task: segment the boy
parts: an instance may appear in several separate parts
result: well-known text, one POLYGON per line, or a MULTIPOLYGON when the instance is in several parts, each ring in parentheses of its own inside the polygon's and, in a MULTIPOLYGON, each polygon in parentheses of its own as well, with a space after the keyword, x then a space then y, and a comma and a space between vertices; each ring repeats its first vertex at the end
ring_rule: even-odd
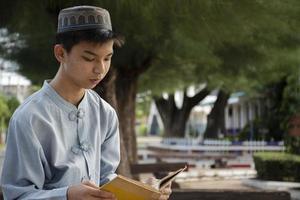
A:
MULTIPOLYGON (((61 10, 58 19, 57 40, 54 50, 55 58, 60 62, 60 67, 53 80, 44 82, 43 88, 31 96, 18 108, 11 119, 9 127, 6 153, 1 180, 3 192, 5 199, 101 199, 112 200, 116 199, 113 194, 99 190, 99 186, 109 181, 115 177, 115 172, 120 160, 118 121, 116 113, 112 107, 91 90, 102 80, 108 71, 113 53, 113 45, 119 45, 123 42, 112 30, 109 13, 101 8, 89 6, 78 6, 61 10)), ((161 199, 167 199, 171 191, 169 189, 162 192, 161 199)))

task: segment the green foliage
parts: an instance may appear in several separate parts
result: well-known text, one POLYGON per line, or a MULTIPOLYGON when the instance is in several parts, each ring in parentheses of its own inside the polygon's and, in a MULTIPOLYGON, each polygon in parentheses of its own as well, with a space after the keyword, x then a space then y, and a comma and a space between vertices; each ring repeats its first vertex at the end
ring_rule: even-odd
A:
POLYGON ((150 108, 152 99, 151 98, 150 94, 146 93, 141 93, 137 95, 136 108, 135 112, 136 120, 138 122, 136 125, 136 131, 137 135, 142 136, 146 136, 147 134, 147 119, 149 115, 150 108))
POLYGON ((138 136, 146 136, 147 134, 147 125, 142 123, 138 125, 137 128, 136 132, 138 136))
POLYGON ((256 170, 257 170, 257 177, 260 179, 278 181, 292 181, 299 182, 300 180, 300 156, 291 154, 283 153, 277 153, 271 152, 273 153, 257 153, 253 156, 256 170))
POLYGON ((8 126, 9 121, 15 111, 20 104, 20 103, 16 97, 11 97, 7 99, 7 105, 9 110, 9 114, 6 118, 5 123, 6 121, 6 126, 8 126))
POLYGON ((20 104, 19 100, 15 97, 12 97, 8 99, 7 102, 8 108, 11 114, 13 113, 20 104))
POLYGON ((149 114, 151 104, 152 100, 150 94, 146 93, 141 93, 137 95, 136 108, 136 117, 139 118, 144 118, 148 116, 149 114))
POLYGON ((10 110, 9 112, 9 107, 8 107, 6 98, 4 96, 0 96, 0 116, 5 118, 9 116, 10 110))
POLYGON ((150 70, 144 74, 140 82, 140 91, 151 90, 158 95, 163 91, 174 91, 192 84, 207 82, 211 88, 222 86, 231 91, 244 89, 251 91, 253 87, 285 73, 283 69, 299 64, 298 44, 299 22, 296 18, 300 2, 293 0, 288 2, 282 1, 263 1, 259 0, 247 1, 208 1, 204 0, 196 1, 175 1, 169 0, 162 2, 150 1, 125 0, 113 1, 109 0, 93 1, 58 1, 54 0, 42 1, 33 0, 29 1, 18 0, 1 7, 1 18, 0 25, 9 29, 10 33, 20 32, 19 40, 25 41, 24 45, 9 57, 21 64, 21 70, 36 83, 53 76, 57 69, 57 65, 52 52, 58 12, 64 7, 81 4, 98 5, 106 8, 110 11, 114 29, 124 34, 126 39, 125 45, 116 55, 113 61, 113 65, 118 68, 129 68, 133 67, 144 68, 144 59, 151 58, 152 62, 150 70))
POLYGON ((9 107, 8 107, 6 98, 4 96, 0 96, 0 135, 2 132, 7 126, 5 123, 5 121, 10 115, 9 107))
POLYGON ((0 130, 2 130, 9 126, 8 125, 9 121, 15 110, 19 105, 20 104, 18 100, 14 97, 6 98, 8 97, 0 96, 0 130))
POLYGON ((167 50, 162 49, 159 58, 154 62, 153 66, 147 73, 143 75, 140 81, 141 85, 141 90, 152 90, 154 94, 161 94, 162 92, 173 92, 192 84, 207 83, 210 88, 216 88, 221 87, 229 92, 241 90, 251 93, 255 93, 255 89, 260 86, 279 79, 286 74, 293 73, 300 62, 299 58, 299 40, 296 33, 299 33, 299 29, 293 26, 298 23, 295 16, 300 5, 298 1, 291 1, 287 2, 279 1, 241 1, 237 2, 231 1, 186 1, 180 12, 180 21, 168 40, 170 44, 167 50))

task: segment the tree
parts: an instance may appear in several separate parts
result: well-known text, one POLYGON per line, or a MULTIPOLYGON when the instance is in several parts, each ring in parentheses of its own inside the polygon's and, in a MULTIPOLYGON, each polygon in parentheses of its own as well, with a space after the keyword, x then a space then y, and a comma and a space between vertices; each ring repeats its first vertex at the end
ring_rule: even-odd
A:
POLYGON ((213 107, 207 118, 207 127, 204 133, 204 137, 207 138, 211 138, 215 139, 218 138, 218 133, 226 133, 225 126, 225 108, 227 104, 227 102, 229 98, 229 94, 223 91, 224 90, 219 90, 218 93, 216 102, 215 102, 213 107))
POLYGON ((189 117, 191 111, 193 107, 199 103, 202 100, 209 94, 209 90, 205 88, 204 88, 192 97, 188 97, 186 89, 184 92, 183 102, 181 108, 178 108, 178 107, 175 102, 174 94, 169 95, 167 99, 161 98, 163 97, 155 99, 155 103, 160 114, 163 122, 165 131, 164 132, 164 136, 167 137, 184 137, 186 125, 186 123, 189 117))
MULTIPOLYGON (((216 137, 216 129, 211 127, 219 127, 224 129, 224 118, 223 114, 229 94, 232 92, 243 90, 253 94, 256 88, 261 85, 280 77, 287 72, 283 66, 290 64, 300 63, 291 56, 298 51, 291 45, 291 41, 295 42, 294 31, 287 22, 287 18, 283 17, 278 20, 275 16, 283 14, 293 19, 293 14, 288 14, 289 11, 295 11, 295 8, 288 3, 278 2, 272 5, 266 1, 254 1, 232 2, 233 1, 205 2, 199 1, 197 2, 189 1, 190 6, 187 11, 191 15, 185 14, 185 21, 190 23, 180 23, 181 28, 176 29, 176 33, 168 40, 177 42, 172 49, 169 50, 169 55, 164 54, 166 61, 162 58, 150 69, 150 73, 146 73, 143 81, 147 88, 161 93, 169 92, 168 99, 160 98, 157 103, 165 106, 158 106, 159 110, 163 107, 165 111, 173 112, 172 106, 167 106, 166 102, 170 102, 169 105, 175 105, 173 98, 174 88, 183 88, 193 84, 201 84, 206 83, 210 89, 218 88, 227 93, 225 98, 221 94, 216 102, 223 106, 215 105, 208 119, 209 123, 206 132, 207 137, 216 137), (266 30, 272 30, 272 32, 266 34, 266 30), (277 58, 284 58, 284 54, 286 58, 281 61, 277 58), (282 66, 283 60, 287 63, 282 66), (281 50, 285 47, 285 51, 281 50), (155 76, 155 82, 153 80, 155 76)), ((176 127, 179 123, 170 123, 175 115, 161 113, 166 130, 171 126, 176 127)), ((180 113, 176 113, 176 118, 181 118, 181 123, 186 124, 182 121, 188 117, 179 117, 180 113)), ((294 6, 300 6, 296 1, 294 6)))

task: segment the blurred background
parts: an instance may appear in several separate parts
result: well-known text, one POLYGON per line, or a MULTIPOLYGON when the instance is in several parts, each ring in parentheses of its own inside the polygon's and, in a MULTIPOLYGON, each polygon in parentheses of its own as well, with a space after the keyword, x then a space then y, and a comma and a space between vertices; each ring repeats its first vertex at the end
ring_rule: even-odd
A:
POLYGON ((0 0, 0 121, 1 165, 5 149, 6 129, 13 112, 24 99, 41 87, 43 80, 53 78, 59 66, 53 55, 53 48, 59 10, 66 7, 78 5, 92 5, 106 8, 111 14, 113 29, 125 36, 125 43, 123 47, 116 49, 109 75, 94 89, 116 109, 120 120, 122 158, 118 173, 138 179, 143 179, 153 174, 158 178, 185 165, 189 168, 176 179, 172 199, 281 199, 300 199, 298 189, 300 185, 300 11, 300 1, 296 0, 156 0, 96 0, 92 1, 58 0, 16 0, 10 1, 0 0))

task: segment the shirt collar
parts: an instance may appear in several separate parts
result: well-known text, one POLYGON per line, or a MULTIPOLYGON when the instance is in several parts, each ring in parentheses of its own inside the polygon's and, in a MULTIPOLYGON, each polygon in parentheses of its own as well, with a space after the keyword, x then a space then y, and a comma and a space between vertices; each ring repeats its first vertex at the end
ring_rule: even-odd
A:
POLYGON ((78 106, 78 107, 67 101, 57 93, 53 87, 49 84, 50 80, 45 80, 42 88, 52 101, 62 109, 69 113, 73 111, 84 110, 84 107, 86 107, 87 101, 87 92, 85 89, 85 93, 84 96, 78 106))

